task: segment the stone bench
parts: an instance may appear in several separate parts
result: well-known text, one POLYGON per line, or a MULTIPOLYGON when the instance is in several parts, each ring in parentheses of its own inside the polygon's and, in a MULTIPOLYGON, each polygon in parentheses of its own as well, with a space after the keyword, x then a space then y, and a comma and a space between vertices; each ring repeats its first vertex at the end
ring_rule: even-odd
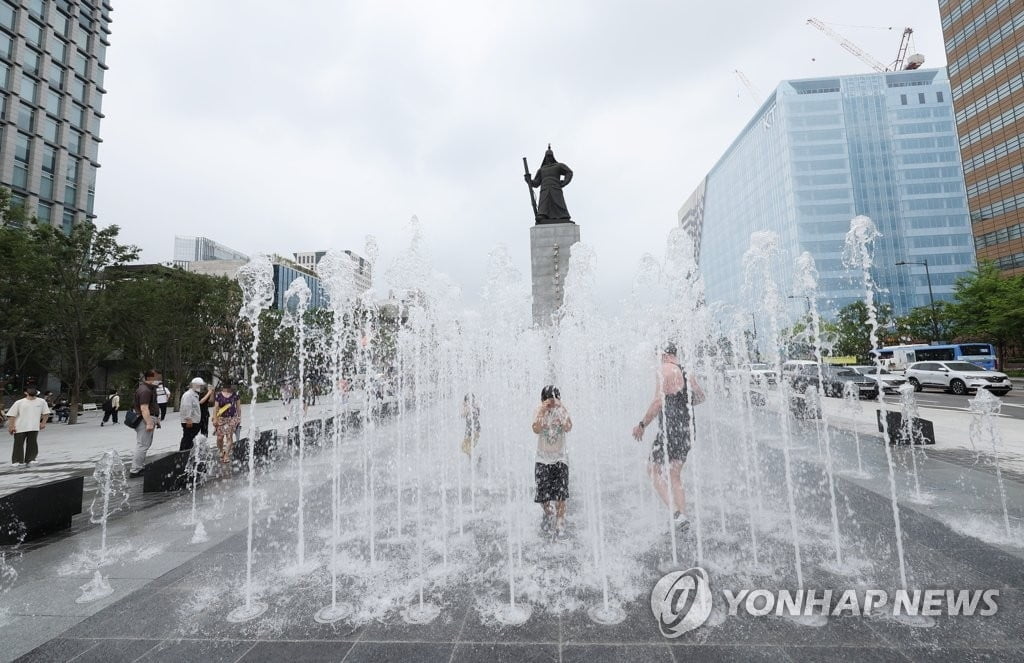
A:
POLYGON ((84 477, 79 476, 54 481, 24 488, 0 497, 0 544, 16 544, 23 541, 35 539, 45 535, 71 526, 73 516, 82 513, 84 477))
POLYGON ((904 426, 901 412, 889 410, 885 411, 885 425, 883 429, 882 416, 882 410, 876 408, 876 416, 879 433, 884 433, 887 428, 890 445, 935 445, 935 435, 933 422, 925 419, 914 417, 911 423, 912 432, 908 439, 907 431, 904 426))
POLYGON ((190 452, 186 450, 170 452, 149 457, 144 468, 143 481, 143 493, 176 491, 187 487, 188 479, 186 470, 190 452))

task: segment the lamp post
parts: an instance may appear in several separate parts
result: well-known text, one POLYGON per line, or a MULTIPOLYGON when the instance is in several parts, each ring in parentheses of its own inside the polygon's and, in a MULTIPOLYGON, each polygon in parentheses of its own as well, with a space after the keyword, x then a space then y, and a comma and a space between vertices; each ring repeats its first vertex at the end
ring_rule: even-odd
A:
POLYGON ((933 342, 938 343, 940 339, 939 335, 937 314, 930 275, 929 266, 926 258, 921 261, 900 261, 894 264, 898 266, 909 265, 923 265, 925 269, 929 295, 932 321, 933 342))

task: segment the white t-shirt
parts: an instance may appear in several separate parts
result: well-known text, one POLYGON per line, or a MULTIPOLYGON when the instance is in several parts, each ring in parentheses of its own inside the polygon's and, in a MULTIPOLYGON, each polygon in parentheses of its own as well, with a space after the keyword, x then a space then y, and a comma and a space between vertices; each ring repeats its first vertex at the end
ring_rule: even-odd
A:
POLYGON ((563 463, 568 464, 568 459, 566 451, 566 433, 564 426, 569 416, 568 411, 560 405, 552 409, 546 410, 542 416, 542 429, 538 436, 538 444, 536 458, 536 463, 548 464, 563 463))
POLYGON ((157 404, 164 404, 168 403, 169 399, 170 392, 163 384, 156 386, 157 404))
POLYGON ((15 417, 15 432, 20 433, 40 430, 40 423, 43 417, 50 414, 50 410, 43 398, 38 397, 31 399, 25 397, 15 402, 7 413, 7 417, 15 417))

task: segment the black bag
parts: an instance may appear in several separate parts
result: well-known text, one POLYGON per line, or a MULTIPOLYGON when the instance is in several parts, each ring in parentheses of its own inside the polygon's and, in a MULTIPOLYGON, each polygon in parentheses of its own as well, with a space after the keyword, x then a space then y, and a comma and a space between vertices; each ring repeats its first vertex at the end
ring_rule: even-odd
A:
POLYGON ((106 399, 104 400, 102 405, 102 409, 104 413, 111 413, 113 410, 113 395, 108 395, 106 399))
POLYGON ((143 417, 134 409, 130 409, 125 412, 124 424, 130 428, 135 429, 138 427, 139 423, 143 421, 143 417))

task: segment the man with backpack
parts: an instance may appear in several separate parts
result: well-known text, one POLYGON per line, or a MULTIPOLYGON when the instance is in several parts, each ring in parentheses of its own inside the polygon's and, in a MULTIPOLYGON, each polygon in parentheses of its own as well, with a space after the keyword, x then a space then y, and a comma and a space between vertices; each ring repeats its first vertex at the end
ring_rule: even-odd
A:
POLYGON ((171 394, 169 389, 161 382, 157 382, 155 390, 157 398, 157 403, 160 413, 160 421, 165 420, 167 409, 171 394))
POLYGON ((118 412, 120 404, 119 396, 116 389, 110 389, 108 394, 103 402, 102 407, 104 415, 101 424, 101 428, 111 418, 114 424, 118 424, 118 412))

